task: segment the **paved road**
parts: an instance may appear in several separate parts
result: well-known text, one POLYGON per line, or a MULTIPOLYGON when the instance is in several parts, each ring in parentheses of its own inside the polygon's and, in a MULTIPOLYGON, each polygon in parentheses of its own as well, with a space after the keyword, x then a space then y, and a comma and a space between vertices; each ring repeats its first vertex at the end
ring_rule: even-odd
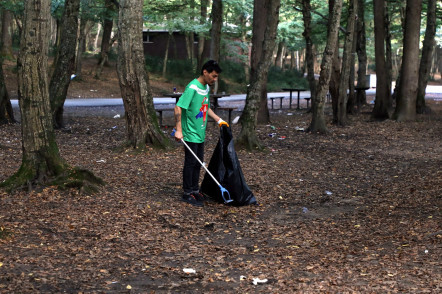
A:
MULTIPOLYGON (((89 107, 112 106, 119 106, 124 104, 121 98, 79 98, 77 99, 66 99, 64 106, 67 107, 89 107)), ((428 86, 426 91, 428 98, 442 100, 442 86, 428 86)), ((220 104, 227 104, 231 101, 236 101, 237 102, 245 100, 247 94, 239 94, 221 98, 218 100, 220 104)), ((175 98, 165 98, 154 98, 154 104, 175 104, 175 98)), ((267 93, 269 97, 286 96, 288 97, 288 92, 275 92, 271 93, 267 93)), ((310 91, 303 91, 300 96, 301 98, 310 97, 310 91)), ((367 95, 375 95, 375 89, 370 89, 366 91, 367 95)), ((18 100, 11 100, 12 106, 18 106, 18 100)), ((294 100, 293 103, 297 103, 294 100)))

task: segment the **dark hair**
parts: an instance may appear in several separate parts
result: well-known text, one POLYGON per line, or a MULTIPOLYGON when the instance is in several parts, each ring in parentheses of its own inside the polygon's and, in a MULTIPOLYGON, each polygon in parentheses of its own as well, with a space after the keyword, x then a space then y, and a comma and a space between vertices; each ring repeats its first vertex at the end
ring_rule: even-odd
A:
POLYGON ((218 72, 216 73, 221 73, 222 71, 222 70, 219 65, 215 60, 209 60, 203 65, 201 71, 201 75, 203 75, 203 71, 206 70, 207 70, 208 73, 210 73, 214 71, 218 72))

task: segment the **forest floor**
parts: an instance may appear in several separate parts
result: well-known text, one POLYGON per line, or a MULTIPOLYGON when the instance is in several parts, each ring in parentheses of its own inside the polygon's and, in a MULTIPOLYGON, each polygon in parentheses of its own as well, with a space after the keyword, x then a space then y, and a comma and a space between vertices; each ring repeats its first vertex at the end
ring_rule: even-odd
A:
MULTIPOLYGON (((40 191, 7 193, 0 190, 0 293, 337 293, 440 293, 442 289, 442 235, 441 218, 442 194, 441 153, 442 118, 439 101, 430 101, 435 111, 430 115, 421 115, 416 122, 400 123, 390 120, 379 122, 370 120, 371 106, 366 106, 360 114, 350 116, 348 127, 338 127, 331 124, 330 107, 326 109, 329 135, 317 135, 301 131, 309 125, 312 116, 304 110, 271 110, 271 124, 258 126, 257 131, 259 138, 266 148, 265 152, 236 151, 246 180, 258 201, 258 205, 234 207, 208 202, 202 209, 180 202, 183 147, 179 145, 165 152, 149 149, 142 152, 122 148, 126 138, 125 119, 95 114, 93 109, 83 107, 83 112, 66 116, 66 129, 56 132, 61 155, 72 165, 89 169, 107 183, 99 192, 93 196, 81 195, 76 190, 59 191, 50 186, 40 191), (193 269, 195 273, 186 273, 183 269, 193 269)), ((20 124, 0 126, 0 182, 19 169, 21 161, 21 145, 20 124)), ((218 138, 218 127, 212 124, 207 129, 206 161, 209 162, 218 138)), ((235 138, 241 126, 235 124, 232 129, 235 138)), ((88 89, 97 84, 84 84, 82 88, 88 89)), ((109 107, 111 114, 121 109, 109 107)))

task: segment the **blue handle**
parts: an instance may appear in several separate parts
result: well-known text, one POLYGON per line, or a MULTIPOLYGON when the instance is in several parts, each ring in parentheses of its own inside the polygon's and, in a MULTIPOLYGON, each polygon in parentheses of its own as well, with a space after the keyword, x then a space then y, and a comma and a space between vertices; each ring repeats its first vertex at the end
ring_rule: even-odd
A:
POLYGON ((230 193, 226 190, 228 189, 226 189, 220 185, 219 186, 219 187, 221 191, 221 195, 223 199, 225 204, 233 202, 233 201, 230 196, 230 193), (224 193, 227 193, 228 197, 227 201, 225 197, 224 198, 224 193))

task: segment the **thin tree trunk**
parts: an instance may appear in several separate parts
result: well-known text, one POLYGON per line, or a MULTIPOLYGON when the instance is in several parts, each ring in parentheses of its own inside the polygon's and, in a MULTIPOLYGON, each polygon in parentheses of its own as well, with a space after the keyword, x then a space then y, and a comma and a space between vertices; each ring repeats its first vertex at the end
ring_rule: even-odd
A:
MULTIPOLYGON (((311 13, 311 5, 310 0, 303 0, 302 3, 303 7, 302 9, 304 25, 304 30, 303 35, 305 39, 306 45, 306 57, 307 77, 311 94, 311 100, 313 104, 315 101, 314 97, 316 96, 316 82, 314 74, 314 61, 313 46, 313 42, 311 36, 312 27, 311 26, 311 22, 312 18, 311 13)), ((292 57, 293 59, 293 54, 292 57)))
POLYGON ((394 117, 397 121, 410 121, 415 120, 416 114, 416 104, 419 73, 419 48, 420 26, 422 4, 422 0, 407 0, 406 15, 405 23, 406 23, 404 34, 404 42, 403 57, 400 76, 400 85, 397 98, 397 102, 394 117))
POLYGON ((8 92, 6 86, 4 77, 3 66, 2 67, 3 61, 3 59, 0 55, 0 124, 12 123, 16 122, 15 120, 13 111, 8 92))
POLYGON ((357 6, 357 0, 349 0, 348 15, 346 33, 345 39, 342 65, 339 88, 338 108, 337 123, 338 125, 345 126, 347 123, 347 110, 348 96, 347 92, 349 87, 350 73, 351 60, 353 53, 353 40, 355 31, 355 27, 357 6))
POLYGON ((57 63, 55 64, 49 87, 49 91, 53 120, 55 128, 61 128, 63 125, 63 114, 64 104, 71 79, 71 75, 74 71, 75 61, 75 54, 77 43, 77 38, 78 20, 80 4, 80 0, 66 0, 61 33, 61 44, 58 50, 58 56, 57 63))
MULTIPOLYGON (((205 41, 205 37, 204 33, 199 33, 198 42, 198 48, 196 74, 198 75, 201 73, 199 72, 203 65, 204 61, 203 52, 204 54, 205 41)), ((200 24, 203 25, 206 23, 207 16, 207 12, 208 0, 201 0, 200 11, 201 9, 200 15, 201 13, 200 20, 200 24)))
MULTIPOLYGON (((393 72, 392 59, 392 39, 390 27, 391 23, 391 17, 389 13, 388 1, 386 1, 385 4, 385 34, 386 66, 387 72, 386 76, 387 80, 386 82, 388 90, 388 93, 391 93, 392 87, 393 72)), ((387 103, 387 107, 389 110, 392 109, 393 103, 391 94, 388 95, 387 103)))
POLYGON ((222 0, 213 0, 211 16, 212 20, 212 27, 210 31, 211 38, 210 47, 210 59, 217 60, 215 61, 220 61, 220 51, 221 31, 222 25, 223 5, 222 0))
MULTIPOLYGON (((367 63, 366 42, 365 19, 364 17, 365 13, 365 0, 358 0, 358 9, 357 32, 358 30, 357 38, 357 42, 356 49, 358 57, 358 61, 357 86, 362 88, 363 87, 367 87, 366 71, 367 63)), ((357 91, 356 102, 358 111, 360 110, 361 106, 366 104, 366 91, 357 91)))
MULTIPOLYGON (((258 113, 263 97, 262 98, 263 87, 265 91, 268 71, 272 59, 271 56, 274 51, 279 16, 280 0, 254 0, 254 14, 252 48, 252 64, 251 81, 247 91, 246 104, 241 119, 241 130, 236 143, 239 148, 245 148, 249 150, 261 149, 262 147, 259 141, 256 132, 256 128, 258 120, 258 113), (265 38, 259 39, 256 35, 259 23, 264 21, 266 25, 264 33, 265 38), (263 13, 264 18, 259 18, 260 13, 263 13), (256 68, 253 67, 253 62, 257 62, 256 68), (256 58, 256 54, 260 54, 261 58, 256 58), (258 52, 256 46, 261 47, 258 52)), ((267 97, 265 96, 265 100, 267 104, 267 97)))
POLYGON ((166 76, 167 71, 167 67, 169 52, 169 48, 171 36, 173 33, 174 32, 169 32, 166 44, 166 48, 164 57, 163 62, 162 77, 165 78, 166 76))
MULTIPOLYGON (((338 123, 338 114, 339 92, 339 85, 341 77, 341 61, 339 57, 339 36, 334 49, 334 53, 332 63, 332 73, 330 77, 329 84, 329 92, 331 96, 332 101, 333 117, 333 123, 338 123)), ((329 15, 332 15, 334 7, 335 0, 329 0, 329 15)), ((330 23, 333 19, 329 18, 329 24, 328 29, 330 30, 332 26, 330 23)), ((339 30, 338 33, 339 35, 339 30)))
POLYGON ((98 22, 97 27, 97 32, 94 42, 94 51, 96 51, 98 47, 98 41, 102 26, 101 22, 98 22))
POLYGON ((118 44, 118 56, 117 69, 122 96, 125 109, 125 115, 127 130, 128 141, 131 146, 135 148, 144 148, 147 143, 159 148, 165 148, 169 143, 168 139, 164 136, 159 127, 156 113, 154 108, 152 91, 149 82, 148 74, 145 69, 144 54, 142 39, 140 35, 143 26, 142 21, 142 16, 143 0, 121 0, 120 2, 118 44))
POLYGON ((2 27, 0 44, 2 44, 2 47, 0 52, 0 56, 2 56, 5 58, 12 58, 13 56, 12 45, 12 12, 9 10, 5 9, 1 9, 2 16, 1 20, 2 22, 1 27, 1 29, 2 27))
POLYGON ((435 40, 436 28, 436 0, 428 0, 427 9, 427 20, 425 36, 423 43, 422 54, 419 70, 419 78, 417 94, 416 109, 417 113, 421 114, 428 111, 425 101, 425 93, 427 85, 431 72, 431 66, 433 58, 432 58, 436 44, 435 40))
POLYGON ((376 79, 376 94, 375 105, 372 114, 373 118, 382 120, 383 119, 389 119, 388 106, 388 101, 390 93, 388 92, 387 77, 387 71, 385 59, 384 40, 385 42, 385 21, 384 12, 385 12, 383 0, 373 0, 374 10, 374 19, 375 41, 376 79))
POLYGON ((317 95, 314 97, 315 101, 312 105, 312 120, 308 129, 310 132, 326 133, 327 129, 324 116, 325 98, 329 87, 329 83, 332 69, 333 56, 338 53, 335 50, 338 40, 338 34, 342 9, 342 0, 335 0, 332 11, 327 40, 326 48, 325 48, 321 65, 321 70, 317 90, 317 95))
MULTIPOLYGON (((220 57, 221 37, 222 21, 223 9, 223 5, 222 0, 213 0, 212 5, 212 10, 211 14, 212 22, 212 26, 210 32, 211 39, 210 42, 210 59, 215 60, 219 62, 220 57)), ((219 81, 216 81, 213 90, 214 93, 217 93, 219 84, 219 81)))

